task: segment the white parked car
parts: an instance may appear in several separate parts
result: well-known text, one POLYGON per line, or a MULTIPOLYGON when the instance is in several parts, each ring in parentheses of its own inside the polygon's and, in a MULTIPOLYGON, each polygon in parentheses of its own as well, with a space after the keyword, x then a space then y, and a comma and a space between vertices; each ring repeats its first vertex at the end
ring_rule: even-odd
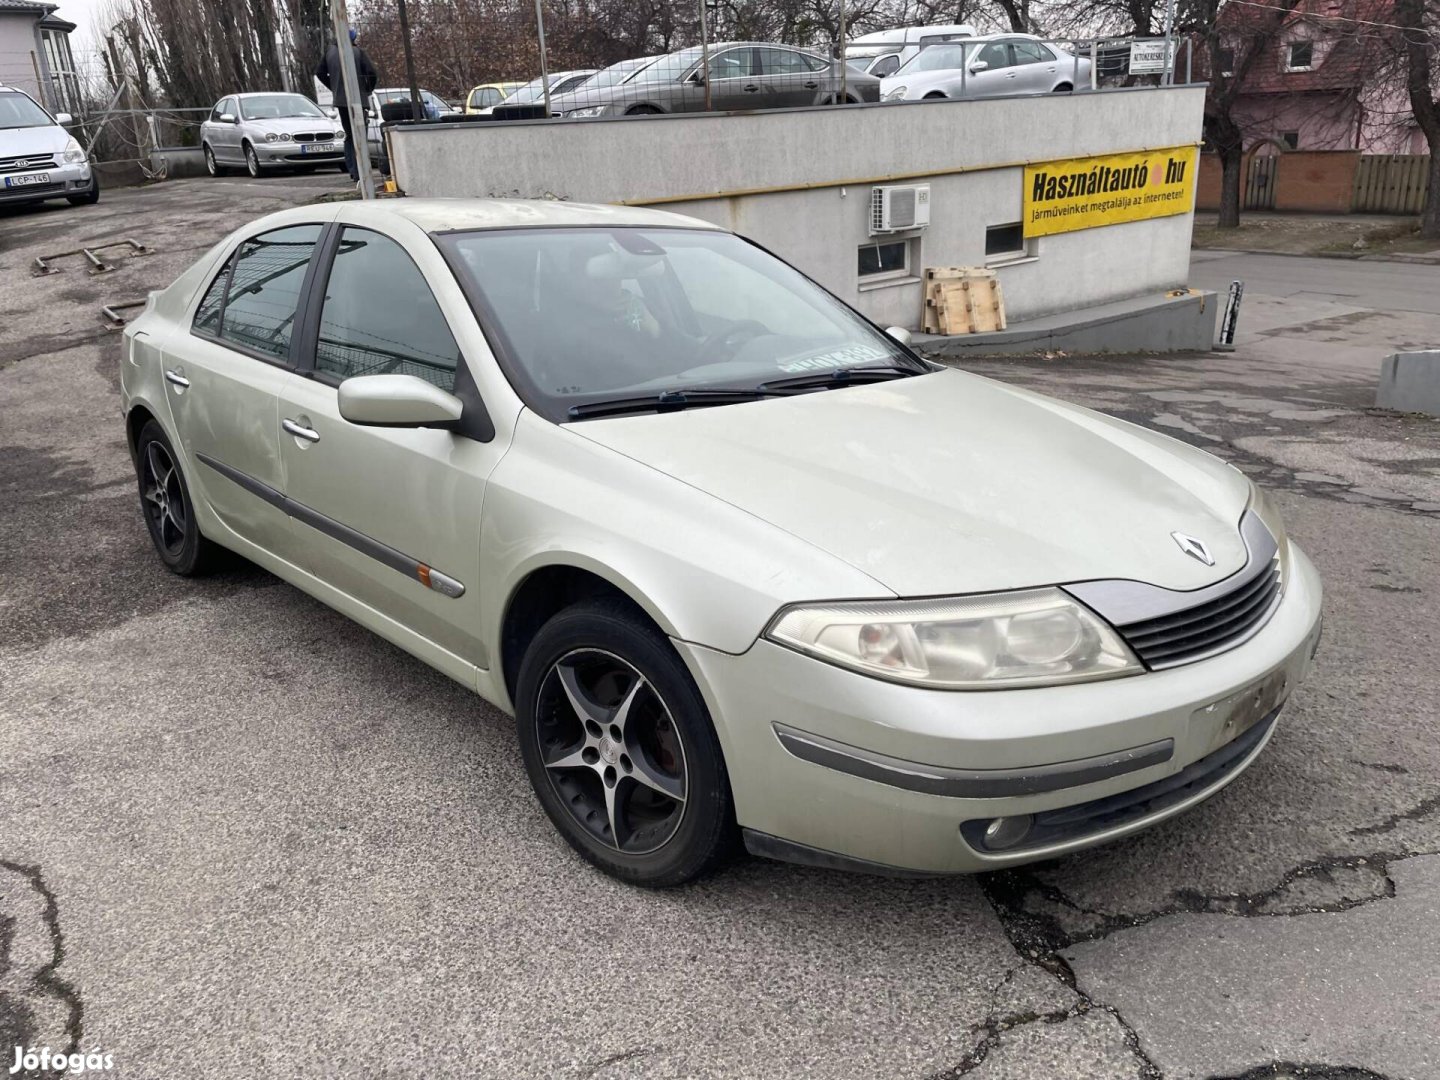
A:
POLYGON ((218 545, 242 554, 514 714, 519 752, 541 806, 579 854, 620 879, 655 887, 686 881, 717 865, 739 836, 757 853, 827 866, 940 873, 996 869, 1077 850, 1145 828, 1215 795, 1263 752, 1286 698, 1306 674, 1320 635, 1321 580, 1260 491, 1238 470, 1195 448, 1123 421, 925 361, 776 257, 711 224, 653 210, 556 202, 408 199, 309 205, 259 219, 214 246, 124 329, 121 401, 145 524, 162 563, 181 576, 202 572, 218 545))
MULTIPOLYGON (((412 117, 410 89, 404 87, 378 88, 370 95, 367 108, 367 138, 372 165, 384 173, 390 173, 383 131, 385 106, 399 106, 406 120, 412 117)), ((455 111, 437 95, 422 87, 418 91, 424 119, 438 119, 455 111)))
POLYGON ((897 71, 923 49, 941 43, 976 37, 976 29, 970 24, 948 24, 944 25, 901 27, 860 35, 847 42, 844 52, 845 60, 863 72, 879 78, 887 77, 897 71))
POLYGON ((325 166, 344 168, 344 130, 315 103, 301 94, 260 92, 229 95, 218 101, 200 128, 201 144, 208 173, 218 177, 232 168, 244 168, 252 178, 279 167, 313 170, 325 166))
POLYGON ((62 198, 74 205, 93 204, 99 201, 99 181, 82 146, 62 125, 71 122, 70 114, 62 113, 54 117, 24 91, 0 84, 0 205, 27 204, 62 198))
POLYGON ((885 101, 986 97, 1061 92, 1090 87, 1091 62, 1030 35, 1004 34, 932 46, 921 51, 899 71, 882 81, 881 98, 885 101))

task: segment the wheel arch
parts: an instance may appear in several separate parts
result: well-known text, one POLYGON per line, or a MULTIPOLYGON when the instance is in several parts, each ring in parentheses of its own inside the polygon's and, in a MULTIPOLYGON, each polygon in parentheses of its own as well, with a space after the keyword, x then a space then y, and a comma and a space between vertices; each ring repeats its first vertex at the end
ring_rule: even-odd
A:
POLYGON ((153 420, 164 429, 164 424, 153 410, 145 402, 137 402, 130 408, 125 417, 127 444, 133 461, 135 457, 139 434, 147 422, 153 420))
POLYGON ((674 627, 632 582, 599 563, 581 557, 571 557, 563 561, 551 561, 528 568, 509 589, 502 610, 497 638, 501 686, 513 710, 516 681, 523 656, 534 636, 551 617, 574 604, 593 599, 612 599, 622 602, 666 637, 677 636, 674 627))

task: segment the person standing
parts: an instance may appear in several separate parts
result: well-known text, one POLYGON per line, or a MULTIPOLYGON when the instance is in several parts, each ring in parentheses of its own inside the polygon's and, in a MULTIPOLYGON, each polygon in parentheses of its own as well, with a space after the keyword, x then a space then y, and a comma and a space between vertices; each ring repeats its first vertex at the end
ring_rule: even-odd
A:
MULTIPOLYGON (((352 130, 338 43, 331 43, 315 72, 315 77, 332 92, 332 103, 338 109, 340 120, 345 136, 345 162, 352 180, 358 183, 360 179, 355 148, 355 134, 352 130)), ((362 113, 368 111, 365 107, 378 82, 377 72, 365 51, 356 44, 359 33, 352 27, 349 31, 350 45, 353 51, 357 80, 362 100, 362 113)), ((365 139, 367 133, 363 127, 358 136, 365 139)))

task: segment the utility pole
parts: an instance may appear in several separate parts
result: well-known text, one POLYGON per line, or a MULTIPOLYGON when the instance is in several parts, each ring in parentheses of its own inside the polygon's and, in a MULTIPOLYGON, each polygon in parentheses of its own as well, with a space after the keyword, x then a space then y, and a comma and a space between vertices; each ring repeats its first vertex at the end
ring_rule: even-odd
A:
POLYGON ((542 4, 542 0, 535 0, 540 61, 544 114, 546 119, 551 118, 550 95, 542 4))
POLYGON ((1164 73, 1162 79, 1162 85, 1172 85, 1174 74, 1173 66, 1174 56, 1173 30, 1174 20, 1174 0, 1167 0, 1165 22, 1165 56, 1164 73))
POLYGON ((423 110, 418 90, 412 51, 412 41, 405 0, 398 0, 398 10, 399 22, 402 35, 403 48, 407 79, 412 109, 412 119, 417 121, 423 118, 423 110))
POLYGON ((702 57, 702 68, 703 106, 705 111, 710 111, 712 106, 712 94, 710 82, 708 34, 708 18, 707 14, 708 0, 699 0, 699 5, 702 57))
POLYGON ((840 0, 839 13, 839 21, 838 46, 841 75, 840 98, 839 103, 843 104, 847 101, 848 71, 848 65, 845 54, 846 42, 846 11, 845 0, 840 0))
POLYGON ((345 0, 331 0, 332 26, 335 37, 350 121, 352 147, 360 179, 360 191, 364 200, 374 200, 375 192, 368 145, 368 133, 365 116, 365 105, 359 85, 354 56, 354 49, 350 39, 350 28, 345 0))

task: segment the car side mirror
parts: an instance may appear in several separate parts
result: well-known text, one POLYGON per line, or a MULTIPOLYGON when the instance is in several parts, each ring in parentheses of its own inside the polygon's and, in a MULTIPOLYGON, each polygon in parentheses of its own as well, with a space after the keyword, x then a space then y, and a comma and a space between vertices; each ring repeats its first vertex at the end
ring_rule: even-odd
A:
POLYGON ((897 326, 891 326, 886 329, 886 334, 902 345, 908 348, 912 346, 912 336, 910 331, 904 328, 897 326))
POLYGON ((358 425, 398 427, 416 427, 448 424, 460 419, 464 406, 459 398, 415 376, 400 373, 352 377, 343 381, 338 388, 338 408, 343 419, 358 425))
POLYGON ((686 80, 693 84, 703 86, 705 82, 705 76, 703 72, 697 70, 686 80))
POLYGON ((66 125, 72 123, 73 119, 72 113, 64 112, 59 112, 55 117, 57 124, 66 125))
POLYGON ((970 73, 975 74, 983 71, 989 68, 988 62, 981 60, 976 60, 971 63, 969 67, 970 73))
POLYGON ((236 115, 231 113, 223 113, 219 118, 219 122, 223 123, 232 124, 238 122, 236 115))

